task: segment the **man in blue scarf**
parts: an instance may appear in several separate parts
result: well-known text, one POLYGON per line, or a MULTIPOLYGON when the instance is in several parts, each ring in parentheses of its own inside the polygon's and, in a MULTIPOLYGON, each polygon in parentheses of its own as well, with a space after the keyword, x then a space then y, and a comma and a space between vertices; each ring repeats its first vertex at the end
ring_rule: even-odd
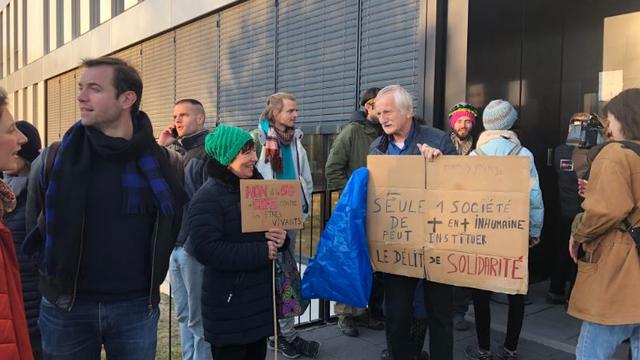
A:
MULTIPOLYGON (((43 215, 44 219, 30 235, 27 242, 41 241, 37 246, 40 256, 40 287, 43 297, 39 323, 42 333, 44 357, 48 359, 80 359, 99 358, 103 346, 108 357, 127 359, 154 359, 156 350, 159 294, 159 287, 166 275, 170 253, 178 233, 183 201, 182 170, 180 156, 156 145, 149 117, 139 109, 142 92, 142 82, 136 70, 118 58, 102 57, 83 61, 84 73, 79 81, 78 101, 81 118, 65 134, 57 150, 44 153, 32 168, 30 182, 39 183, 44 194, 43 215)), ((32 195, 28 206, 38 206, 32 195)))

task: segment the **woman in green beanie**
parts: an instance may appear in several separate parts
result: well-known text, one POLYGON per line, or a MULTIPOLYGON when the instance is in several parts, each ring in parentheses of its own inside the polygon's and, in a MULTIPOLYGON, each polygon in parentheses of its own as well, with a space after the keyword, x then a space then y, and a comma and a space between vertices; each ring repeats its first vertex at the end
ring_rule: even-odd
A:
POLYGON ((278 251, 286 249, 288 241, 285 229, 274 229, 264 232, 241 233, 240 179, 263 179, 255 167, 257 160, 255 144, 249 133, 237 127, 220 125, 205 138, 205 151, 210 158, 207 164, 208 179, 191 200, 187 220, 190 232, 186 247, 204 266, 202 301, 203 326, 206 340, 211 344, 214 359, 245 360, 264 359, 266 355, 266 338, 273 334, 271 263, 278 251))

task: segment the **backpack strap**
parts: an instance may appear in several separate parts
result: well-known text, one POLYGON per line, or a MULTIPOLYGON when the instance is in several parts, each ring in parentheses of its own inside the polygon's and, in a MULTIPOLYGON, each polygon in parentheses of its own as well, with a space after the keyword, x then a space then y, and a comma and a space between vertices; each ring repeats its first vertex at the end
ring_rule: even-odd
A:
POLYGON ((46 190, 48 186, 50 179, 52 171, 58 151, 61 145, 61 141, 57 141, 50 144, 45 158, 43 166, 44 166, 43 171, 44 182, 43 187, 40 187, 41 210, 37 220, 37 224, 40 231, 43 239, 45 238, 45 218, 44 214, 46 190))
POLYGON ((507 155, 508 156, 517 156, 520 152, 522 148, 523 147, 519 144, 515 144, 513 148, 511 149, 507 155))
POLYGON ((619 141, 617 142, 623 145, 623 148, 629 149, 633 151, 639 156, 640 156, 640 144, 634 143, 636 142, 626 141, 619 141))
MULTIPOLYGON (((50 144, 49 149, 46 156, 44 166, 44 182, 45 190, 48 186, 49 182, 54 163, 57 156, 58 151, 61 145, 61 141, 57 141, 50 144)), ((43 203, 44 205, 44 198, 43 203)))

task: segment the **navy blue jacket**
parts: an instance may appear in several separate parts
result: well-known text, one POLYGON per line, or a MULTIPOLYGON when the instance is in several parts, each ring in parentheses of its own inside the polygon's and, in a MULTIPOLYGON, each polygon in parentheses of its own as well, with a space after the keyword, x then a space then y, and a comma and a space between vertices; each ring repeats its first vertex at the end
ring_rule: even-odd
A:
MULTIPOLYGON (((207 156, 204 149, 204 142, 209 130, 203 129, 196 133, 183 137, 177 140, 172 144, 166 147, 179 153, 183 156, 184 172, 184 181, 185 191, 189 199, 193 197, 196 191, 203 185, 207 178, 205 165, 207 160, 207 156)), ((184 216, 181 227, 175 246, 183 246, 188 238, 189 232, 188 225, 184 216)), ((184 207, 184 214, 187 214, 189 203, 187 202, 184 207)))
MULTIPOLYGON (((186 246, 191 248, 196 259, 205 266, 203 279, 202 302, 202 311, 205 339, 214 346, 249 344, 273 334, 271 262, 268 257, 268 249, 264 232, 241 233, 241 216, 239 179, 216 161, 210 159, 207 166, 207 172, 211 176, 196 193, 189 206, 187 223, 190 229, 190 236, 186 246)), ((253 178, 262 178, 256 169, 253 178)))
MULTIPOLYGON (((416 144, 425 144, 431 147, 439 149, 444 155, 457 155, 457 151, 448 134, 439 129, 422 125, 421 125, 415 117, 412 121, 414 130, 412 137, 405 141, 405 147, 408 149, 406 155, 420 155, 420 152, 416 144)), ((389 135, 384 134, 376 139, 371 145, 369 149, 369 154, 374 155, 385 155, 391 140, 389 135)))

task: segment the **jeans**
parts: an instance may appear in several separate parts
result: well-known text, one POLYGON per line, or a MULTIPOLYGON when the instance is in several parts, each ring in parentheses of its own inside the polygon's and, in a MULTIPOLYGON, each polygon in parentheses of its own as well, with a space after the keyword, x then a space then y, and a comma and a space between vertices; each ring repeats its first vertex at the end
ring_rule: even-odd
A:
POLYGON ((578 341, 576 352, 576 360, 606 360, 611 358, 616 351, 616 348, 625 340, 630 338, 630 348, 633 359, 640 359, 640 324, 624 325, 604 325, 583 321, 578 341))
POLYGON ((239 345, 231 345, 218 347, 214 347, 214 360, 264 360, 266 357, 266 339, 264 338, 254 343, 239 345))
POLYGON ((42 297, 39 325, 41 330, 44 359, 49 360, 99 360, 103 345, 109 360, 155 360, 157 337, 157 328, 159 316, 159 307, 149 309, 149 299, 146 297, 133 300, 103 303, 99 302, 77 300, 71 311, 60 309, 42 297))
POLYGON ((201 298, 204 266, 193 257, 186 252, 183 247, 176 247, 171 254, 169 267, 171 286, 172 284, 172 294, 175 304, 176 314, 180 327, 182 358, 184 360, 211 360, 211 347, 209 343, 205 341, 203 327, 201 305, 201 298))
POLYGON ((384 286, 385 292, 385 302, 386 324, 385 331, 387 332, 388 346, 391 357, 396 360, 412 360, 416 354, 416 347, 410 335, 413 318, 416 287, 420 281, 424 281, 424 301, 426 309, 430 340, 429 346, 431 358, 441 360, 453 360, 453 335, 452 306, 453 294, 451 285, 442 284, 393 274, 385 274, 384 286))
MULTIPOLYGON (((491 322, 490 307, 490 302, 491 292, 477 289, 473 289, 473 299, 475 315, 475 325, 479 348, 483 350, 490 350, 490 326, 491 322)), ((514 295, 508 295, 509 306, 508 311, 507 330, 504 345, 505 348, 511 351, 516 351, 517 349, 519 338, 523 323, 524 313, 524 295, 518 294, 514 295)))

